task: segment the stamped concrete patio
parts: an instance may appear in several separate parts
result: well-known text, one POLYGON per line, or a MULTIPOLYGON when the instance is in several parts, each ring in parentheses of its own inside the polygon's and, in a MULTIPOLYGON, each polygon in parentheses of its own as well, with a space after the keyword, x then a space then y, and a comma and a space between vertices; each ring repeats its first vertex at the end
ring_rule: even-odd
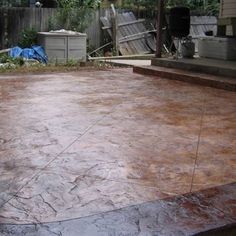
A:
MULTIPOLYGON (((224 204, 217 210, 204 212, 207 222, 207 214, 212 215, 215 223, 230 224, 236 222, 235 184, 236 180, 236 93, 212 88, 147 76, 133 74, 131 69, 115 69, 106 71, 98 71, 35 75, 0 76, 0 235, 54 235, 47 224, 48 233, 36 233, 35 224, 67 222, 70 230, 58 235, 126 235, 138 235, 128 225, 123 230, 124 234, 115 234, 113 229, 108 230, 103 234, 99 234, 97 230, 86 232, 85 225, 81 220, 99 214, 111 214, 115 210, 150 203, 159 200, 177 198, 184 194, 197 194, 211 188, 226 188, 230 196, 232 206, 230 213, 224 209, 224 204), (72 225, 76 225, 78 231, 74 234, 72 225), (76 218, 81 221, 76 223, 76 218)), ((197 219, 192 220, 196 222, 194 233, 199 232, 204 223, 197 225, 197 219)), ((189 205, 183 204, 189 211, 187 218, 194 214, 189 205)), ((150 232, 138 225, 138 232, 150 232)), ((201 208, 202 204, 195 200, 196 205, 201 208)), ((173 235, 171 234, 150 234, 144 235, 173 235)), ((211 200, 208 205, 215 209, 211 200)), ((158 211, 158 207, 150 207, 158 211)), ((99 216, 104 220, 106 216, 99 216)))

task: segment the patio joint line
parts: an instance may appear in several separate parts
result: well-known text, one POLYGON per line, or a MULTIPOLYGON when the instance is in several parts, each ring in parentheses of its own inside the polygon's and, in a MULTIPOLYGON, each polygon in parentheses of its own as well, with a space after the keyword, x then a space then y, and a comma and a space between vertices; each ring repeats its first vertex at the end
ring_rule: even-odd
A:
POLYGON ((190 193, 192 193, 193 185, 194 178, 197 162, 199 152, 199 148, 200 144, 201 136, 203 124, 203 119, 205 115, 206 107, 206 97, 204 96, 203 108, 201 116, 200 124, 200 128, 199 131, 197 144, 196 153, 193 169, 192 177, 191 182, 190 193))
POLYGON ((44 169, 54 161, 69 148, 76 142, 82 138, 85 134, 100 122, 107 117, 113 113, 117 108, 117 107, 121 105, 121 103, 115 105, 108 113, 104 115, 90 126, 78 137, 70 144, 60 152, 51 160, 35 174, 17 191, 13 194, 11 198, 4 202, 1 207, 2 207, 9 202, 14 198, 16 198, 18 193, 23 189, 30 183, 32 182, 34 178, 40 174, 44 169))

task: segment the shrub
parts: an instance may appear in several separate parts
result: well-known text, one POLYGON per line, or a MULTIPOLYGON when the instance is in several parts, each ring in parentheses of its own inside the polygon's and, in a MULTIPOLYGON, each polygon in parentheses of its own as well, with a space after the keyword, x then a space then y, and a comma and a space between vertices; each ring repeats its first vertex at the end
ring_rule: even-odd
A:
POLYGON ((20 39, 18 43, 21 48, 27 48, 37 44, 37 33, 36 29, 32 28, 28 28, 28 29, 23 30, 20 36, 20 39))
POLYGON ((55 16, 50 19, 49 22, 49 27, 54 30, 59 29, 74 30, 72 31, 84 32, 86 28, 91 21, 94 11, 98 6, 100 2, 100 0, 57 0, 58 4, 57 12, 56 12, 55 16))
POLYGON ((21 66, 24 65, 24 59, 22 57, 14 58, 13 58, 6 54, 4 54, 0 56, 0 63, 7 64, 13 64, 17 66, 21 66))

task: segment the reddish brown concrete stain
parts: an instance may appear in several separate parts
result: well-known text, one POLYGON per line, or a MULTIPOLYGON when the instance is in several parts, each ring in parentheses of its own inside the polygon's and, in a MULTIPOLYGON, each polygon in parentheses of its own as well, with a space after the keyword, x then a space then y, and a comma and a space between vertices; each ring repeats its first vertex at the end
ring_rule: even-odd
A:
POLYGON ((235 93, 173 81, 133 74, 130 69, 117 69, 108 71, 68 73, 26 76, 0 77, 0 193, 0 221, 7 223, 31 223, 37 221, 53 221, 79 217, 131 205, 186 193, 229 183, 235 182, 236 152, 236 120, 235 93))

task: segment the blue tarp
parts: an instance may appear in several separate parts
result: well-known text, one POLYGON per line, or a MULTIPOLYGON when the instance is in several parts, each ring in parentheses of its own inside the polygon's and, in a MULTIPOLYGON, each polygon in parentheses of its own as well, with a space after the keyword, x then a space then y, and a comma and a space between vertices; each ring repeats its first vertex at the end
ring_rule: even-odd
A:
POLYGON ((46 64, 48 61, 48 59, 43 47, 35 45, 30 48, 25 48, 23 49, 17 46, 11 49, 9 53, 10 56, 14 58, 21 57, 28 59, 34 59, 46 64))

